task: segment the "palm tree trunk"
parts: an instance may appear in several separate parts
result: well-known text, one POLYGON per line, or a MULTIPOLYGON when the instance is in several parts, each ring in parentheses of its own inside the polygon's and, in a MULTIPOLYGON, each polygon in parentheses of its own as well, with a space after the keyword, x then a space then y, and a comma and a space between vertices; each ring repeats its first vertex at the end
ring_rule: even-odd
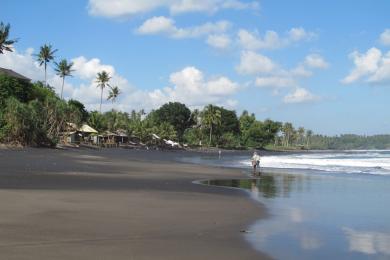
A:
POLYGON ((63 98, 63 94, 64 82, 64 78, 66 77, 63 77, 62 87, 61 92, 61 100, 63 98))
POLYGON ((44 65, 45 73, 45 86, 47 86, 47 65, 45 61, 44 65))
POLYGON ((210 130, 209 143, 209 148, 211 146, 212 134, 212 123, 210 126, 210 130))
POLYGON ((101 112, 102 102, 103 88, 101 88, 101 96, 100 109, 100 114, 101 112))

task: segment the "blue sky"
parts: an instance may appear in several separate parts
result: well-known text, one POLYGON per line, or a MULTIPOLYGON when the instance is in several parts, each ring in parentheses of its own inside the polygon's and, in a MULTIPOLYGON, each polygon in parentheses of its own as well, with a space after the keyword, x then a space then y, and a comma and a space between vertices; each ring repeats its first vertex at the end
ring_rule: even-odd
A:
MULTIPOLYGON (((66 99, 73 98, 84 102, 88 109, 98 109, 100 96, 94 80, 96 73, 104 69, 112 75, 112 84, 121 88, 122 94, 116 103, 105 101, 103 107, 106 111, 113 108, 129 111, 143 108, 148 111, 170 101, 177 101, 185 103, 192 108, 198 108, 211 103, 221 105, 241 112, 245 109, 256 114, 258 119, 270 118, 311 129, 318 133, 333 135, 342 133, 375 134, 390 132, 390 17, 388 13, 390 2, 385 0, 371 1, 358 1, 198 0, 133 0, 45 1, 41 0, 31 1, 3 0, 0 12, 1 21, 11 24, 11 38, 19 38, 14 51, 0 56, 0 66, 13 69, 35 80, 43 80, 43 68, 38 66, 33 55, 45 42, 57 49, 56 60, 65 58, 74 62, 74 77, 66 79, 64 94, 66 99)), ((49 83, 60 91, 61 81, 51 67, 48 72, 49 83)))

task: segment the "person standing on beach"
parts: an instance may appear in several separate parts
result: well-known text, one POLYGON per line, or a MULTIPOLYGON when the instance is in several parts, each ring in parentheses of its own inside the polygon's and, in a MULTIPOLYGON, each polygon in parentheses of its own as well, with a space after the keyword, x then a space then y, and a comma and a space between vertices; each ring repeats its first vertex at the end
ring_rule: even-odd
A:
POLYGON ((252 157, 253 175, 254 174, 255 176, 256 172, 256 168, 259 167, 260 167, 260 157, 255 150, 252 157))

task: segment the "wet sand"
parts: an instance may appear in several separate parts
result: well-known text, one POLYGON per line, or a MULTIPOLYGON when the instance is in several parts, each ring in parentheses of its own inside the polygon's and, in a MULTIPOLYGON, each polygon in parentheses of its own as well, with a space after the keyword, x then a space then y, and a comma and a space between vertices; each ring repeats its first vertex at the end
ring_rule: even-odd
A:
POLYGON ((265 217, 266 213, 261 205, 250 200, 244 191, 192 184, 193 180, 212 178, 231 178, 244 177, 239 170, 199 166, 174 162, 173 157, 177 156, 179 152, 139 151, 119 149, 91 150, 57 150, 28 148, 21 150, 0 150, 0 255, 2 259, 212 259, 268 259, 266 256, 254 250, 244 239, 244 234, 239 232, 261 217, 265 217))

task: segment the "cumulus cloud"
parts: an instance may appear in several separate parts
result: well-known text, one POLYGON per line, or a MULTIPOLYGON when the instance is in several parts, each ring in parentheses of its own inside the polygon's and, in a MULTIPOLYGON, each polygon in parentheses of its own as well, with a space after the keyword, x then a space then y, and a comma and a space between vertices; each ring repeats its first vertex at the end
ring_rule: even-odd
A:
POLYGON ((193 12, 197 12, 214 13, 223 9, 233 9, 237 10, 244 9, 258 9, 259 5, 257 1, 247 2, 236 0, 117 0, 113 1, 99 0, 89 0, 88 7, 89 14, 96 16, 101 16, 111 18, 130 16, 151 12, 161 8, 168 9, 171 14, 179 14, 193 12))
POLYGON ((206 41, 207 44, 214 48, 222 50, 227 49, 229 48, 231 44, 231 40, 229 36, 230 35, 222 34, 211 34, 213 35, 209 35, 206 41))
POLYGON ((192 108, 199 108, 211 103, 231 108, 237 105, 237 101, 232 98, 232 95, 236 93, 239 89, 239 84, 223 76, 213 77, 208 79, 204 77, 204 73, 198 69, 190 66, 191 67, 186 67, 179 71, 172 73, 169 78, 170 87, 160 88, 148 91, 144 90, 138 90, 124 99, 129 103, 136 107, 149 109, 156 108, 167 102, 182 102, 192 108))
POLYGON ((274 88, 284 88, 296 86, 297 84, 296 80, 292 78, 287 78, 274 76, 271 76, 267 77, 257 77, 255 81, 255 85, 261 88, 269 87, 274 88))
POLYGON ((264 36, 261 36, 257 31, 251 32, 241 28, 238 32, 238 41, 241 46, 245 49, 249 50, 270 49, 276 49, 285 47, 299 41, 307 41, 313 39, 316 35, 315 33, 306 31, 306 30, 300 27, 298 28, 293 28, 288 31, 285 36, 281 37, 277 32, 270 30, 265 32, 264 36))
POLYGON ((385 30, 380 36, 379 40, 381 44, 388 46, 390 46, 390 29, 385 29, 385 30))
POLYGON ((210 103, 221 103, 225 97, 227 97, 235 93, 239 89, 239 85, 226 77, 222 76, 206 80, 202 71, 194 67, 186 67, 180 71, 170 74, 170 82, 174 86, 162 89, 164 94, 168 100, 173 100, 187 103, 191 106, 198 106, 210 103))
POLYGON ((294 68, 289 71, 282 73, 283 74, 295 77, 308 77, 312 76, 313 73, 306 68, 303 64, 299 64, 294 68))
POLYGON ((35 49, 29 48, 24 52, 18 52, 16 49, 12 52, 7 52, 0 56, 0 61, 1 67, 11 69, 20 73, 28 77, 33 80, 39 80, 44 81, 44 76, 43 67, 40 67, 38 63, 35 61, 35 57, 33 55, 35 49))
POLYGON ((329 65, 321 55, 317 54, 310 54, 305 57, 305 61, 304 62, 308 67, 313 68, 325 69, 329 67, 329 65))
MULTIPOLYGON (((169 78, 169 86, 150 90, 144 90, 135 88, 123 77, 114 73, 111 81, 111 85, 117 85, 122 90, 122 94, 119 98, 116 108, 126 111, 133 109, 144 109, 149 110, 157 108, 167 102, 181 102, 191 107, 201 107, 209 103, 218 104, 229 107, 236 102, 230 97, 239 90, 239 85, 226 77, 222 76, 206 79, 203 72, 194 67, 187 67, 179 71, 172 73, 169 78)), ((82 84, 72 92, 72 97, 82 97, 81 101, 86 102, 89 109, 97 109, 99 104, 100 92, 96 91, 96 82, 92 81, 88 84, 82 84)), ((106 103, 103 107, 104 111, 112 108, 111 104, 106 103)), ((103 96, 108 96, 106 91, 103 96)), ((88 64, 88 59, 84 64, 88 64)))
MULTIPOLYGON (((271 89, 274 95, 279 95, 282 89, 289 90, 294 90, 283 98, 284 103, 300 103, 319 100, 319 98, 300 86, 298 79, 312 76, 312 72, 306 68, 305 62, 302 62, 292 69, 287 70, 281 67, 270 58, 261 54, 250 51, 242 51, 239 64, 236 68, 237 72, 244 75, 255 75, 256 77, 254 83, 255 87, 271 89)), ((317 59, 310 59, 311 63, 313 60, 312 66, 319 66, 317 59)))
POLYGON ((360 53, 357 51, 352 52, 348 57, 353 60, 354 67, 351 72, 341 81, 346 84, 350 84, 359 80, 363 78, 367 82, 377 84, 384 84, 389 83, 390 79, 390 51, 383 55, 380 49, 375 48, 371 48, 365 53, 360 53))
MULTIPOLYGON (((239 84, 224 76, 206 77, 202 71, 194 67, 187 67, 170 75, 168 87, 145 90, 136 88, 124 77, 118 74, 113 66, 102 62, 97 58, 93 58, 89 59, 83 56, 72 58, 75 70, 73 73, 74 77, 71 84, 66 81, 64 88, 64 97, 67 99, 76 99, 84 103, 87 109, 92 110, 99 109, 100 101, 100 92, 96 85, 95 79, 98 72, 105 70, 111 75, 110 85, 119 87, 122 93, 115 104, 104 100, 102 107, 103 112, 114 108, 129 111, 133 109, 144 109, 149 110, 157 108, 163 104, 170 101, 176 101, 184 103, 191 107, 200 107, 211 103, 231 107, 236 105, 238 102, 231 97, 239 90, 239 84)), ((11 69, 28 77, 34 81, 39 80, 43 80, 44 76, 43 68, 38 65, 33 54, 33 49, 29 49, 24 52, 13 51, 0 56, 0 67, 11 69)), ((55 74, 53 69, 48 66, 48 83, 55 88, 56 93, 61 92, 62 79, 55 74)), ((107 88, 103 92, 104 99, 107 97, 109 89, 107 88)))
POLYGON ((74 74, 78 76, 83 79, 91 79, 96 77, 97 73, 103 71, 103 70, 107 72, 111 75, 115 74, 115 70, 113 66, 109 65, 103 65, 99 59, 95 58, 89 60, 83 56, 80 56, 73 59, 72 58, 74 73, 74 74))
MULTIPOLYGON (((34 55, 34 48, 29 48, 23 52, 19 52, 16 48, 13 52, 7 52, 0 56, 0 67, 10 69, 19 73, 29 78, 33 81, 44 81, 44 70, 43 66, 39 66, 34 55)), ((54 71, 49 64, 47 68, 47 83, 53 86, 56 92, 60 93, 62 85, 62 79, 56 75, 54 71)), ((64 89, 64 93, 65 95, 69 94, 73 86, 67 82, 65 82, 64 89)))
POLYGON ((319 100, 319 97, 311 93, 306 89, 299 87, 298 87, 291 93, 287 95, 283 98, 283 102, 286 103, 302 103, 311 102, 319 100))
MULTIPOLYGON (((95 78, 98 71, 106 70, 112 77, 111 84, 119 86, 123 92, 129 92, 132 88, 126 79, 115 73, 114 67, 110 65, 102 64, 98 58, 88 59, 82 56, 81 56, 73 59, 74 65, 73 69, 74 81, 79 81, 79 84, 71 84, 68 79, 65 81, 64 90, 64 97, 67 99, 77 99, 84 103, 88 109, 98 109, 100 101, 100 93, 96 87, 95 78)), ((0 67, 11 69, 30 78, 34 81, 44 81, 44 69, 35 61, 34 50, 30 48, 24 52, 20 52, 17 50, 0 55, 0 67)), ((49 85, 53 87, 56 93, 60 93, 62 85, 62 80, 55 72, 49 63, 47 70, 47 81, 49 85)), ((105 89, 104 96, 108 95, 108 89, 105 89)))
POLYGON ((236 71, 241 74, 246 75, 251 75, 268 74, 275 75, 283 77, 310 77, 313 73, 305 67, 305 62, 297 65, 295 68, 288 70, 282 68, 275 62, 270 58, 262 54, 251 51, 242 51, 240 57, 240 62, 238 66, 236 66, 236 71))
POLYGON ((169 37, 178 39, 187 38, 195 38, 211 34, 218 33, 222 33, 229 29, 231 25, 228 21, 220 21, 213 23, 206 23, 202 25, 193 27, 183 28, 179 28, 175 25, 175 21, 173 19, 162 16, 157 16, 159 17, 154 17, 147 20, 136 30, 137 33, 147 35, 152 35, 159 34, 166 35, 169 37))
POLYGON ((278 65, 275 63, 269 58, 261 54, 256 53, 252 51, 242 51, 241 54, 240 59, 240 63, 236 68, 237 72, 241 74, 248 75, 254 75, 262 73, 271 73, 277 69, 278 65))

